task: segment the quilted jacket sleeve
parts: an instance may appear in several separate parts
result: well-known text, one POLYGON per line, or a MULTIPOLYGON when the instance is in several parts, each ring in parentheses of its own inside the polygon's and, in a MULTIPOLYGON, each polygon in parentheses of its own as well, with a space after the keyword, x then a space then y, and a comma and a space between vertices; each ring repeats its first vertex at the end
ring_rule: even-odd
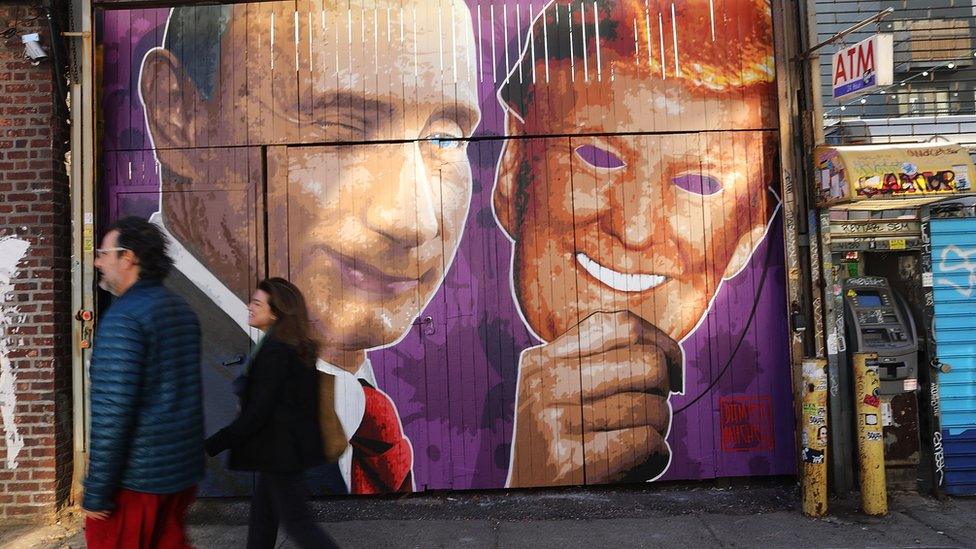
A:
POLYGON ((276 404, 281 395, 291 361, 296 360, 294 353, 286 346, 277 342, 270 342, 263 346, 249 372, 247 400, 240 414, 236 420, 210 437, 206 441, 206 450, 209 455, 214 456, 227 449, 239 446, 248 441, 266 422, 270 421, 276 404))
POLYGON ((114 509, 114 496, 119 486, 129 449, 131 434, 136 417, 135 413, 141 384, 147 343, 143 328, 137 319, 126 314, 106 315, 99 329, 99 336, 96 340, 90 371, 91 430, 88 472, 85 482, 83 505, 85 509, 95 511, 114 509))

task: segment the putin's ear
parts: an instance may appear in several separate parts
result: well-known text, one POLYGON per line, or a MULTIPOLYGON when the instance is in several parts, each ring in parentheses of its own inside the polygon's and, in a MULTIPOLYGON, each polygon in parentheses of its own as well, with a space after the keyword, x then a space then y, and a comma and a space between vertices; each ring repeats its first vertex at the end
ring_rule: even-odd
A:
POLYGON ((161 162, 175 173, 179 173, 182 162, 177 159, 170 158, 168 163, 163 157, 169 154, 163 151, 168 151, 195 146, 198 118, 197 111, 201 104, 201 97, 196 87, 186 74, 177 58, 166 49, 157 47, 148 52, 144 60, 140 78, 140 90, 150 133, 161 162))
MULTIPOLYGON (((524 147, 520 139, 507 139, 503 146, 498 163, 492 201, 495 215, 503 230, 514 240, 516 233, 515 223, 517 219, 515 196, 518 190, 519 167, 522 163, 522 158, 524 147)), ((508 113, 508 127, 507 136, 518 137, 521 133, 515 129, 519 123, 511 113, 508 113)))
POLYGON ((762 241, 766 231, 766 226, 763 224, 754 226, 740 237, 736 245, 723 276, 724 279, 730 279, 737 275, 748 263, 753 253, 762 241))

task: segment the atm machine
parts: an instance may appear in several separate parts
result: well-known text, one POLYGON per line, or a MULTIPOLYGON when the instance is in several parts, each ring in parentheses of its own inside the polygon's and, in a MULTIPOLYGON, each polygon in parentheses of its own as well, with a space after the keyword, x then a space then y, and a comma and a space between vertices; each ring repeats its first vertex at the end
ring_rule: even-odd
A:
POLYGON ((880 385, 880 395, 888 485, 894 488, 915 489, 920 448, 917 388, 919 345, 915 322, 909 305, 891 286, 887 278, 879 276, 855 276, 844 280, 843 295, 848 357, 853 352, 876 353, 880 385))
POLYGON ((914 320, 907 304, 890 286, 886 277, 862 276, 847 279, 844 284, 845 321, 849 334, 849 352, 864 352, 877 353, 882 395, 892 395, 915 390, 917 386, 918 343, 914 320))

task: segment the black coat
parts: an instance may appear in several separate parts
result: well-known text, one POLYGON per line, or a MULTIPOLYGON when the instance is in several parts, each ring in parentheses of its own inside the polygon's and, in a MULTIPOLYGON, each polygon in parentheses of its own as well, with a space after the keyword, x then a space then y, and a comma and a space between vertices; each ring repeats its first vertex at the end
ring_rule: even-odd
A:
POLYGON ((229 468, 238 470, 267 472, 292 472, 301 471, 324 463, 325 459, 318 423, 318 395, 317 372, 313 365, 304 364, 294 348, 269 335, 250 365, 240 413, 236 420, 206 440, 206 451, 212 456, 230 448, 229 468))

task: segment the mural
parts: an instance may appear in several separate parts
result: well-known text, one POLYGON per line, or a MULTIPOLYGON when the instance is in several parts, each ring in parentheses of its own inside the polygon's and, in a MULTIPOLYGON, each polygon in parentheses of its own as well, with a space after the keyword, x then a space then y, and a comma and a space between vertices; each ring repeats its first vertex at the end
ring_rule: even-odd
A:
MULTIPOLYGON (((101 19, 104 211, 108 219, 129 214, 148 216, 169 233, 178 271, 169 283, 192 301, 205 326, 204 365, 208 430, 227 423, 237 410, 230 384, 255 336, 247 329, 245 301, 259 277, 285 275, 305 290, 324 345, 318 369, 335 376, 336 412, 352 446, 337 464, 316 472, 319 491, 357 493, 552 485, 786 474, 794 472, 793 423, 778 188, 775 172, 777 134, 770 7, 765 0, 584 2, 366 0, 340 3, 301 0, 223 6, 104 12, 101 19)), ((252 480, 212 461, 202 494, 246 494, 252 480)))

